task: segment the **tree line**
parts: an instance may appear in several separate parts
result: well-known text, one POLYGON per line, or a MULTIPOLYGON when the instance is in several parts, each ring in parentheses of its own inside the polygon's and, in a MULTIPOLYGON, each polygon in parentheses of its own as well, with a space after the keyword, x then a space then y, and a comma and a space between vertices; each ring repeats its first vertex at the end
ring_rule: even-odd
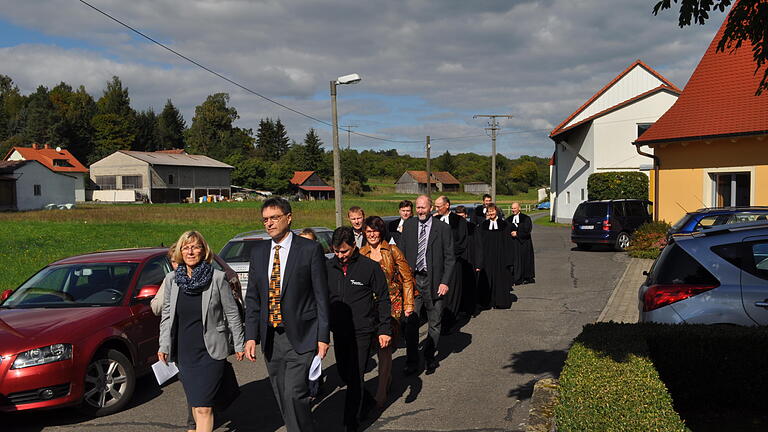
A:
MULTIPOLYGON (((197 107, 189 127, 170 98, 158 115, 151 107, 139 112, 131 107, 129 92, 117 76, 106 84, 99 99, 94 99, 81 84, 77 89, 63 82, 50 89, 41 85, 30 95, 23 95, 10 77, 0 74, 0 154, 5 155, 13 146, 29 146, 33 143, 64 147, 84 164, 89 165, 119 150, 150 151, 184 149, 191 154, 202 154, 233 166, 232 185, 283 193, 287 191, 294 171, 316 171, 320 177, 330 181, 333 175, 332 154, 326 149, 314 128, 307 131, 302 142, 291 140, 281 119, 261 118, 255 134, 252 129, 236 127, 234 123, 239 117, 237 110, 230 105, 228 93, 211 94, 197 107)), ((396 149, 378 151, 346 149, 341 151, 342 181, 345 193, 360 194, 366 190, 369 178, 397 178, 407 170, 425 170, 425 159, 399 154, 396 149)), ((548 159, 532 156, 523 156, 515 160, 497 155, 497 192, 504 194, 514 194, 549 183, 548 159)), ((490 157, 470 153, 452 154, 446 151, 432 161, 433 170, 450 172, 463 183, 475 181, 490 182, 490 157)))

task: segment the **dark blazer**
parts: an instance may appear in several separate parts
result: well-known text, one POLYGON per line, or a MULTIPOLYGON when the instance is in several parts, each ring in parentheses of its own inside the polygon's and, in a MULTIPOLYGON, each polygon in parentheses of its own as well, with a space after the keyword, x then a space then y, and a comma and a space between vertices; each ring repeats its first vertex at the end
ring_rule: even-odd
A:
MULTIPOLYGON (((401 218, 390 221, 387 225, 387 241, 394 239, 395 243, 398 244, 401 234, 401 233, 396 230, 400 222, 401 218)), ((413 217, 409 218, 413 220, 413 217)))
MULTIPOLYGON (((453 275, 453 270, 455 265, 454 246, 450 227, 439 220, 433 220, 427 242, 426 261, 428 278, 429 278, 433 298, 437 299, 437 292, 439 284, 445 284, 450 286, 453 275)), ((403 232, 398 246, 403 252, 409 265, 415 272, 418 249, 418 241, 419 221, 415 216, 404 223, 403 232)))
MULTIPOLYGON (((300 354, 316 350, 318 342, 330 343, 329 310, 329 296, 324 255, 319 243, 294 234, 286 263, 282 263, 285 267, 281 293, 281 309, 285 331, 295 351, 300 354)), ((268 268, 272 240, 263 240, 254 245, 251 255, 248 284, 245 301, 246 307, 245 330, 246 340, 254 340, 265 349, 265 342, 261 337, 266 337, 269 324, 269 281, 268 268)))

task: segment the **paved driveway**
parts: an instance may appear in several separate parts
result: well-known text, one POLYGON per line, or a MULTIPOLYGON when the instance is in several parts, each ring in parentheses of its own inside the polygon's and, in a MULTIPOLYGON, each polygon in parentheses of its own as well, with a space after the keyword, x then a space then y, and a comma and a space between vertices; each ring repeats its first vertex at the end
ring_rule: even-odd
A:
MULTIPOLYGON (((533 384, 540 377, 559 374, 570 342, 579 333, 582 326, 597 319, 628 262, 626 255, 608 251, 572 251, 569 229, 535 226, 533 236, 536 254, 537 284, 515 287, 517 299, 510 310, 487 310, 441 342, 441 367, 432 376, 404 377, 399 372, 404 365, 404 348, 395 353, 395 374, 390 405, 378 417, 368 421, 369 431, 523 431, 533 384)), ((2 431, 92 431, 107 432, 183 430, 186 416, 185 398, 179 381, 159 389, 151 377, 140 380, 136 397, 129 409, 111 416, 87 420, 69 410, 1 415, 2 431)), ((251 363, 245 361, 235 365, 243 394, 221 418, 217 431, 285 431, 273 397, 263 362, 251 363)), ((332 353, 325 362, 328 393, 315 409, 321 432, 339 430, 343 408, 343 390, 339 390, 332 353)), ((368 388, 375 389, 375 372, 368 375, 368 388)))

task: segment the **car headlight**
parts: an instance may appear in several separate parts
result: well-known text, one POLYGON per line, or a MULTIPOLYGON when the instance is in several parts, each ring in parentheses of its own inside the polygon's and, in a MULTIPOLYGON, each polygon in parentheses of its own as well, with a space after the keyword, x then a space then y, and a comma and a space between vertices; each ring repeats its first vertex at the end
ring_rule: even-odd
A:
POLYGON ((18 369, 50 363, 64 360, 72 358, 72 344, 54 344, 49 346, 32 349, 19 354, 13 364, 11 369, 18 369))

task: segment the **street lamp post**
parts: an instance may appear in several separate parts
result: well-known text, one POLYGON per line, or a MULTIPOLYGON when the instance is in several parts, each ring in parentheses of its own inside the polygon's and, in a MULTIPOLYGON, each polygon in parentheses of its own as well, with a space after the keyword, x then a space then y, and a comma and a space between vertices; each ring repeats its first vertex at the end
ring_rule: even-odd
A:
POLYGON ((339 77, 334 81, 330 81, 330 90, 332 114, 333 132, 333 157, 334 179, 335 211, 335 217, 336 227, 342 226, 342 197, 341 176, 340 155, 338 135, 338 125, 336 95, 336 85, 353 84, 359 82, 362 78, 357 74, 351 74, 339 77))

